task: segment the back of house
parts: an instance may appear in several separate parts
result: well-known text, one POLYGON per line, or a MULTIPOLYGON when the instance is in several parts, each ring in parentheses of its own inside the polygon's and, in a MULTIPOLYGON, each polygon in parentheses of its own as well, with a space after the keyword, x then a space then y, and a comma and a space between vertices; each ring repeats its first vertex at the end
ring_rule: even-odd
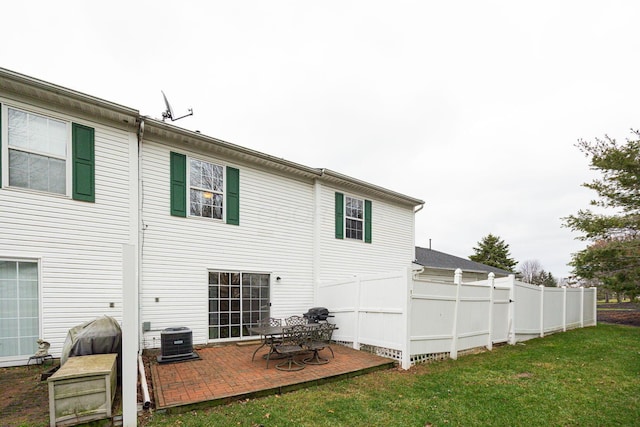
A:
POLYGON ((195 345, 251 338, 247 329, 263 317, 300 314, 314 305, 318 283, 359 274, 392 271, 410 266, 414 256, 414 209, 425 202, 332 171, 307 167, 142 116, 135 110, 0 68, 0 350, 0 366, 24 363, 36 350, 38 337, 51 342, 51 353, 58 358, 68 330, 78 324, 107 314, 122 322, 124 261, 135 264, 139 311, 138 335, 141 348, 159 347, 162 330, 173 326, 191 328, 195 345), (124 260, 123 245, 133 245, 137 258, 124 260))

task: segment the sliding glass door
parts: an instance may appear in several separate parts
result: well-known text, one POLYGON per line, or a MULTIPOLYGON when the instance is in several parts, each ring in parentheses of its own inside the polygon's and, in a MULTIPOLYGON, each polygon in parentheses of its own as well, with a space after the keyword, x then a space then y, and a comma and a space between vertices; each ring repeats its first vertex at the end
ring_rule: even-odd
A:
POLYGON ((269 317, 270 311, 270 274, 234 272, 211 271, 208 278, 209 302, 209 339, 213 340, 217 339, 240 338, 251 335, 247 328, 257 324, 260 319, 269 317))

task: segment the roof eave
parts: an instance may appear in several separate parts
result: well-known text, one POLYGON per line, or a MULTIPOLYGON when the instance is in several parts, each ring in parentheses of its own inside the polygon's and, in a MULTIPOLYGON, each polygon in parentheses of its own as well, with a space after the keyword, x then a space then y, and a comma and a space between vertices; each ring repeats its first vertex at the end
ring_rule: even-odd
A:
POLYGON ((19 100, 28 98, 38 103, 54 104, 63 111, 70 112, 77 115, 110 122, 121 126, 130 127, 135 126, 140 112, 135 109, 127 107, 47 82, 2 68, 0 68, 0 87, 8 96, 13 95, 19 100))

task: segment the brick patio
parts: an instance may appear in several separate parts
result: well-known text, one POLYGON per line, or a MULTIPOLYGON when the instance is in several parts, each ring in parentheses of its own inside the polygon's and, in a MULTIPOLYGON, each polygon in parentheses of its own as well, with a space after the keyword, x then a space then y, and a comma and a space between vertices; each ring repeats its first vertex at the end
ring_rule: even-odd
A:
POLYGON ((322 356, 330 358, 330 363, 323 365, 307 365, 302 371, 286 372, 275 369, 275 365, 278 361, 270 361, 269 368, 265 370, 266 362, 261 356, 263 348, 252 363, 251 357, 258 345, 228 345, 195 349, 201 359, 176 363, 162 364, 153 361, 151 365, 152 385, 155 398, 156 410, 169 409, 190 409, 195 405, 214 405, 245 398, 250 398, 274 394, 317 385, 333 380, 354 376, 381 369, 388 369, 394 366, 394 360, 381 357, 335 344, 332 346, 336 358, 331 358, 330 352, 326 349, 321 352, 322 356))

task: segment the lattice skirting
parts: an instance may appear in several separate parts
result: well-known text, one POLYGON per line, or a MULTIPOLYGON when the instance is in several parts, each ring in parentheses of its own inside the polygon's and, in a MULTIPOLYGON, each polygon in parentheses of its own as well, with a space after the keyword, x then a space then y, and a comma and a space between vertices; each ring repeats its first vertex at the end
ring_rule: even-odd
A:
MULTIPOLYGON (((392 349, 364 344, 360 344, 360 350, 383 357, 390 358, 400 362, 402 361, 402 350, 392 349)), ((410 360, 411 365, 430 362, 446 360, 450 358, 450 352, 442 352, 440 353, 435 353, 411 355, 410 360)), ((483 347, 476 347, 478 348, 467 349, 458 351, 458 356, 465 356, 465 355, 478 353, 487 350, 483 347)), ((333 341, 337 344, 352 348, 353 348, 353 342, 345 341, 333 341)))
POLYGON ((443 353, 432 353, 426 354, 412 355, 410 361, 412 365, 420 363, 424 363, 438 361, 445 360, 449 358, 450 354, 448 351, 443 353))

